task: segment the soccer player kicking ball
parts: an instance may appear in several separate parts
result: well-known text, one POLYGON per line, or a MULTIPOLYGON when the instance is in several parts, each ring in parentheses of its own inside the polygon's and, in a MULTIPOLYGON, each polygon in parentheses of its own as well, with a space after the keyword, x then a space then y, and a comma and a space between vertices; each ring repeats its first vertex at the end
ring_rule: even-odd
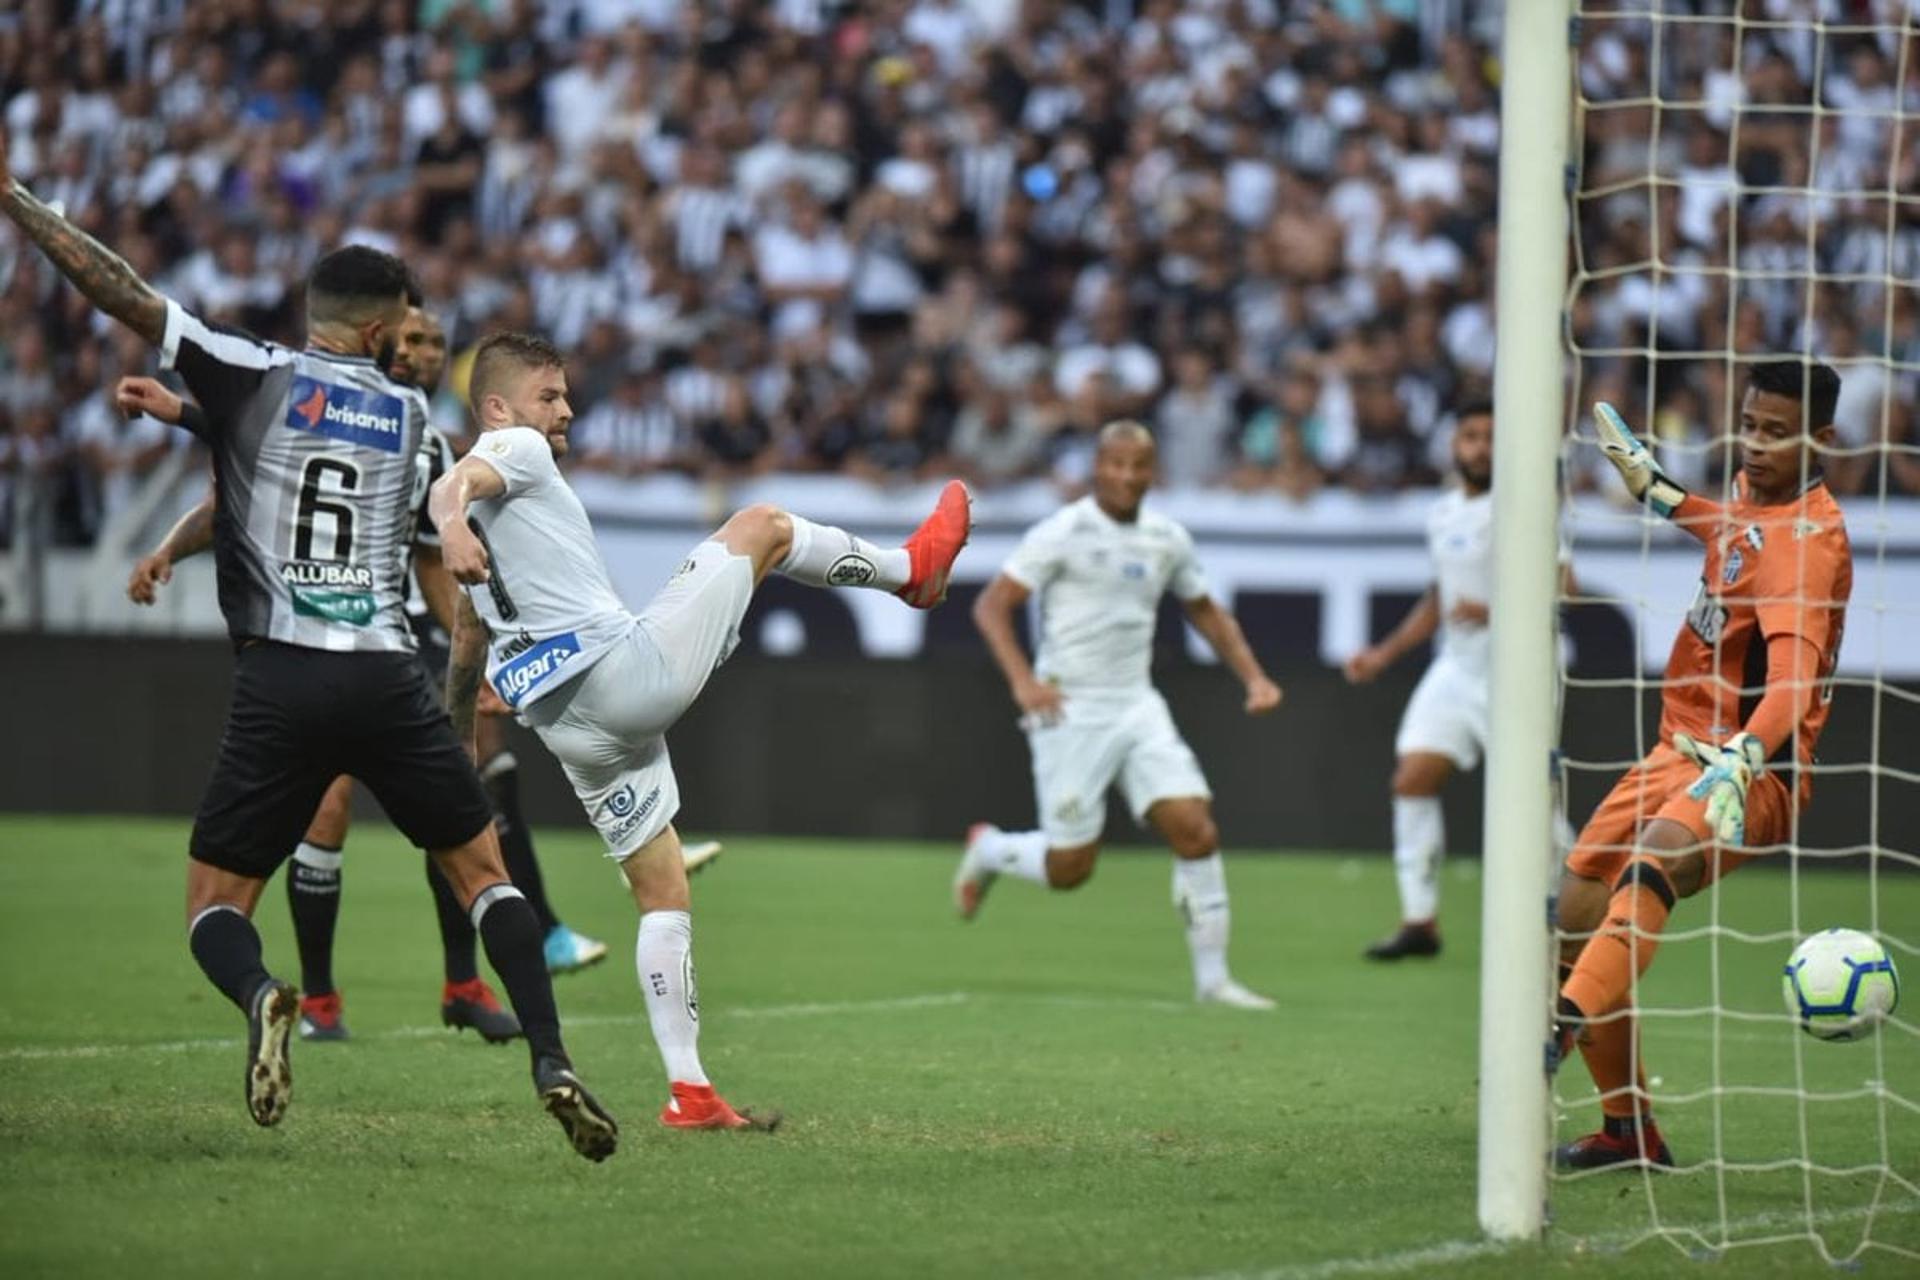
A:
POLYGON ((664 735, 695 700, 716 667, 737 644, 739 626, 758 583, 771 571, 814 586, 888 589, 916 607, 929 608, 943 600, 951 567, 970 533, 970 503, 964 485, 947 484, 932 515, 901 548, 882 549, 842 531, 763 505, 739 511, 698 547, 637 617, 616 596, 583 506, 558 469, 572 417, 562 355, 542 338, 498 333, 482 341, 473 360, 469 397, 482 436, 471 452, 431 490, 430 509, 450 572, 467 587, 453 638, 447 702, 458 732, 471 735, 480 674, 560 760, 608 853, 621 866, 641 916, 635 954, 638 979, 671 1090, 661 1123, 686 1130, 771 1127, 733 1109, 713 1088, 700 1062, 688 885, 680 842, 672 823, 680 804, 664 735))
POLYGON ((244 1087, 249 1113, 263 1127, 280 1122, 291 1098, 289 1041, 298 1013, 298 992, 266 970, 252 915, 266 881, 293 849, 332 778, 346 772, 368 783, 403 834, 431 853, 469 912, 530 1042, 536 1091, 581 1155, 602 1160, 615 1150, 618 1128, 575 1076, 565 1051, 534 914, 506 877, 482 784, 418 668, 404 617, 401 586, 419 448, 428 416, 425 398, 386 376, 412 281, 397 257, 353 245, 320 257, 306 280, 308 347, 297 351, 208 325, 152 289, 121 260, 12 180, 0 134, 0 208, 91 302, 157 347, 205 410, 219 496, 214 532, 221 606, 237 651, 234 690, 217 762, 193 825, 186 915, 191 950, 209 981, 245 1013, 249 1030, 244 1087))
POLYGON ((1011 833, 985 823, 974 825, 952 885, 961 918, 972 920, 996 877, 1010 875, 1059 890, 1075 889, 1091 877, 1100 848, 1108 789, 1118 781, 1137 819, 1158 831, 1173 851, 1173 899, 1185 922, 1197 1000, 1249 1009, 1272 1009, 1275 1003, 1234 981, 1228 970, 1229 903, 1207 781, 1148 676, 1159 599, 1169 589, 1181 601, 1193 625, 1245 686, 1245 712, 1259 716, 1278 708, 1283 694, 1258 663, 1233 616, 1210 597, 1187 530, 1141 505, 1156 473, 1153 436, 1137 422, 1117 421, 1099 433, 1092 493, 1036 525, 975 603, 974 618, 1011 688, 1030 742, 1041 829, 1011 833), (1013 614, 1037 593, 1041 599, 1038 659, 1030 666, 1014 631, 1013 614))
POLYGON ((1654 956, 1674 904, 1790 836, 1798 809, 1810 802, 1815 744, 1828 716, 1833 675, 1852 581, 1851 553, 1842 513, 1820 477, 1814 451, 1831 443, 1840 379, 1825 365, 1781 358, 1752 366, 1740 409, 1741 466, 1725 506, 1688 493, 1667 476, 1609 405, 1595 406, 1600 447, 1638 500, 1705 543, 1699 592, 1675 641, 1665 674, 1659 744, 1618 782, 1584 828, 1566 867, 1558 899, 1563 963, 1555 1046, 1561 1058, 1577 1043, 1602 1098, 1603 1129, 1558 1148, 1561 1167, 1590 1168, 1629 1163, 1674 1164, 1649 1108, 1635 1029, 1632 990, 1654 956))
MULTIPOLYGON (((1439 634, 1439 649, 1408 702, 1396 736, 1392 812, 1394 861, 1403 921, 1396 932, 1366 948, 1366 958, 1383 961, 1439 955, 1439 870, 1446 846, 1441 792, 1456 771, 1477 768, 1488 736, 1488 624, 1492 577, 1492 406, 1478 401, 1457 410, 1452 454, 1460 484, 1435 502, 1427 518, 1427 542, 1436 580, 1389 637, 1351 657, 1343 667, 1347 680, 1357 685, 1371 682, 1411 650, 1439 634)), ((1564 815, 1555 813, 1559 852, 1563 855, 1573 839, 1564 815)))

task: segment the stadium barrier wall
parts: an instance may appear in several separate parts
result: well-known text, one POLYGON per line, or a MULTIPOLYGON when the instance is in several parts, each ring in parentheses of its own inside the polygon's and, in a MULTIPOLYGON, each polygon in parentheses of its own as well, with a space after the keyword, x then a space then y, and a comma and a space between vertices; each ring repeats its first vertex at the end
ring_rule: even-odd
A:
MULTIPOLYGON (((923 657, 910 661, 863 658, 851 644, 789 659, 764 653, 750 617, 747 642, 669 739, 683 789, 682 825, 690 832, 763 832, 956 840, 971 820, 1027 825, 1034 819, 1027 753, 1002 683, 978 645, 963 637, 964 599, 923 657)), ((0 811, 190 815, 212 764, 230 681, 230 649, 217 639, 0 634, 0 659, 14 675, 0 784, 0 811)), ((1259 721, 1242 715, 1238 687, 1223 671, 1188 660, 1177 625, 1163 624, 1157 679, 1211 779, 1227 847, 1382 850, 1389 846, 1387 788, 1397 719, 1423 664, 1414 656, 1374 685, 1355 689, 1318 660, 1313 627, 1268 627, 1255 610, 1248 621, 1256 643, 1288 692, 1282 711, 1259 721)), ((1575 690, 1567 697, 1565 746, 1574 758, 1627 763, 1657 723, 1657 707, 1618 690, 1575 690)), ((1864 771, 1822 778, 1801 839, 1810 846, 1843 847, 1867 841, 1868 777, 1864 771)), ((579 807, 538 740, 516 728, 529 816, 538 824, 584 827, 579 807)), ((1629 665, 1635 642, 1621 614, 1591 606, 1569 613, 1575 648, 1595 674, 1629 665)), ((1846 764, 1868 761, 1873 721, 1870 690, 1842 686, 1822 748, 1823 761, 1846 764)), ((1479 849, 1481 789, 1477 775, 1448 790, 1450 849, 1469 857, 1479 849)), ((1881 707, 1882 759, 1897 764, 1920 742, 1920 707, 1889 697, 1881 707)), ((1920 827, 1920 787, 1883 784, 1881 829, 1897 842, 1920 827)), ((1596 772, 1572 779, 1572 812, 1577 824, 1612 778, 1596 772)), ((758 613, 833 599, 776 581, 758 613)), ((1115 842, 1139 841, 1133 822, 1116 809, 1107 831, 1115 842)), ((1392 617, 1405 600, 1375 601, 1381 616, 1392 617)), ((829 630, 830 611, 810 628, 817 641, 829 630)))

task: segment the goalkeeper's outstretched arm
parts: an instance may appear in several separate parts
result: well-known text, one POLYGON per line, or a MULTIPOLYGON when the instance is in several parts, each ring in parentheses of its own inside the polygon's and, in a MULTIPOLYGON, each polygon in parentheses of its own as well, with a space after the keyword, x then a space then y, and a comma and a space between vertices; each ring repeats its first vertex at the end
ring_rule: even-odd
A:
POLYGON ((1664 472, 1651 450, 1633 434, 1619 413, 1604 400, 1593 405, 1598 447, 1619 472, 1630 494, 1655 514, 1671 521, 1703 541, 1709 536, 1708 520, 1720 511, 1719 505, 1693 495, 1664 472))

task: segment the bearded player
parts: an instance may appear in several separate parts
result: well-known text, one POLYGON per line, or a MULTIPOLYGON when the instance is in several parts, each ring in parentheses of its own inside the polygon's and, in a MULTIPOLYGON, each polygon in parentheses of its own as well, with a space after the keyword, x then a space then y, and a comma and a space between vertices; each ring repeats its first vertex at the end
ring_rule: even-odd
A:
POLYGON ((755 588, 770 571, 816 587, 888 589, 916 607, 929 608, 943 600, 951 568, 971 530, 970 503, 964 486, 950 482, 926 523, 900 548, 885 548, 766 505, 739 511, 697 547, 645 609, 632 615, 616 595, 581 502, 558 469, 571 420, 563 355, 543 339, 509 332, 482 340, 473 363, 468 397, 482 436, 467 456, 432 488, 430 508, 449 571, 467 587, 454 633, 447 702, 457 733, 471 735, 481 674, 556 756, 629 886, 640 916, 635 956, 638 980, 671 1091, 660 1122, 679 1129, 736 1129, 755 1124, 716 1093, 700 1060, 687 875, 677 832, 678 790, 664 735, 699 695, 715 668, 731 651, 755 588))
POLYGON ((1076 889, 1091 876, 1099 853, 1109 788, 1120 786, 1137 820, 1157 831, 1173 852, 1173 899, 1185 922, 1197 1000, 1248 1009, 1272 1009, 1273 1002, 1234 981, 1228 968, 1229 901, 1208 784, 1150 678, 1152 642, 1161 597, 1171 590, 1191 622, 1244 685, 1246 713, 1264 715, 1279 706, 1282 692, 1261 668, 1234 617, 1211 597, 1187 530, 1141 505, 1156 473, 1153 435, 1137 422, 1118 421, 1104 427, 1098 439, 1093 492, 1035 526, 975 603, 974 617, 1022 713, 1032 755, 1040 829, 1012 833, 984 823, 973 827, 952 887, 961 918, 973 919, 993 881, 1005 874, 1058 890, 1076 889), (1013 629, 1014 612, 1039 597, 1041 626, 1037 658, 1030 664, 1013 629))
POLYGON ((1797 359, 1778 359, 1752 366, 1740 409, 1741 465, 1726 506, 1689 494, 1667 476, 1608 404, 1595 406, 1600 447, 1639 501, 1705 543, 1705 559, 1698 594, 1676 639, 1665 674, 1659 744, 1613 788, 1583 830, 1566 867, 1558 899, 1563 964, 1554 1046, 1560 1059, 1577 1043, 1601 1096, 1603 1128, 1557 1149, 1556 1162, 1568 1168, 1674 1163, 1648 1105, 1646 1078, 1637 1055, 1633 994, 1675 905, 1748 860, 1788 841, 1798 812, 1810 801, 1816 742, 1830 711, 1831 686, 1852 580, 1851 552, 1842 513, 1820 476, 1816 451, 1831 444, 1840 380, 1830 367, 1797 359))
MULTIPOLYGON (((1459 484, 1437 499, 1427 517, 1427 541, 1435 582, 1390 635, 1347 660, 1343 671, 1352 684, 1370 683, 1412 649, 1439 635, 1437 652, 1406 706, 1395 740, 1396 763, 1392 783, 1393 852, 1402 921, 1396 932, 1366 948, 1365 957, 1379 962, 1439 955, 1439 870, 1446 845, 1441 793, 1456 772, 1476 768, 1488 738, 1488 624, 1492 581, 1492 405, 1481 400, 1458 409, 1452 447, 1459 484)), ((1565 855, 1573 840, 1566 818, 1555 808, 1557 858, 1565 855)))

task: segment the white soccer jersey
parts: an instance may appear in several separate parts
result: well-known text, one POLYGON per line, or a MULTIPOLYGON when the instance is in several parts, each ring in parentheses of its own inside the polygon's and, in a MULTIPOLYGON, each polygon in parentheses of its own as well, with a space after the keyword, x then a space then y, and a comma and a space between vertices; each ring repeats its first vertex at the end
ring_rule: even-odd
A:
POLYGON ((507 485, 503 496, 474 502, 470 511, 483 532, 491 562, 490 581, 465 588, 491 633, 487 677, 506 704, 520 710, 585 672, 636 624, 612 586, 583 505, 559 471, 545 436, 530 427, 485 431, 471 453, 496 471, 507 485))
POLYGON ((1435 576, 1441 619, 1437 653, 1476 674, 1486 673, 1490 640, 1487 626, 1451 622, 1452 611, 1463 599, 1491 605, 1492 575, 1492 499, 1490 491, 1472 497, 1457 487, 1444 493, 1428 512, 1427 539, 1435 576))
POLYGON ((1160 597, 1169 590, 1183 602, 1207 595, 1207 585, 1188 532, 1173 520, 1144 509, 1134 523, 1124 525, 1105 514, 1091 496, 1074 502, 1030 529, 1002 571, 1038 596, 1040 622, 1035 673, 1066 688, 1117 689, 1145 687, 1149 682, 1152 644, 1160 597))

